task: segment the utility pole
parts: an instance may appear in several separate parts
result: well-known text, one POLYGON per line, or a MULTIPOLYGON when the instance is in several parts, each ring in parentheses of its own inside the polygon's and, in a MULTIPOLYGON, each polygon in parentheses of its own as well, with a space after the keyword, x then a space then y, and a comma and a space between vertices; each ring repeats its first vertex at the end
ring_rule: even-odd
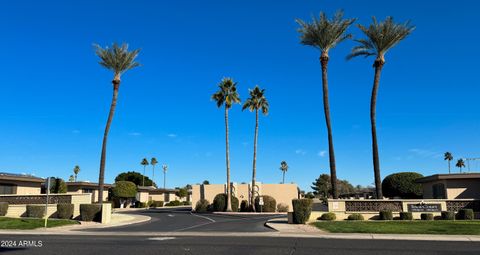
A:
POLYGON ((480 160, 480 157, 476 157, 478 158, 465 158, 466 163, 467 161, 467 167, 469 173, 470 171, 470 161, 480 160))

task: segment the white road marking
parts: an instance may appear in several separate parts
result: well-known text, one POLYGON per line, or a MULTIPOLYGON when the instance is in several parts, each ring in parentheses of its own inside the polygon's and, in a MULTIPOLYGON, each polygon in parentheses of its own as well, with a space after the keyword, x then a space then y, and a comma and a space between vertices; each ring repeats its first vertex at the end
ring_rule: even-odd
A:
POLYGON ((176 238, 174 237, 150 237, 152 238, 148 238, 148 240, 161 241, 168 240, 172 240, 176 238))
POLYGON ((208 217, 196 214, 194 214, 190 212, 191 215, 202 218, 206 219, 212 222, 216 222, 216 221, 208 217))
POLYGON ((170 214, 166 215, 169 217, 176 217, 174 215, 170 214))

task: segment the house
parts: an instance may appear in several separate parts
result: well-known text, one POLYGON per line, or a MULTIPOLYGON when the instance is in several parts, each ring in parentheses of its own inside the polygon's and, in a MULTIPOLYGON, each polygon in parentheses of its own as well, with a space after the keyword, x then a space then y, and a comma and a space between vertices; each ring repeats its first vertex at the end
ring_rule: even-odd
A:
POLYGON ((191 201, 191 191, 189 191, 187 196, 182 198, 178 197, 177 195, 178 189, 169 189, 157 188, 150 186, 138 186, 137 191, 137 195, 136 200, 141 201, 139 202, 156 201, 164 201, 165 203, 176 200, 183 202, 187 201, 191 201))
POLYGON ((42 183, 46 180, 32 175, 21 174, 5 173, 0 173, 0 195, 34 195, 41 194, 41 189, 42 183))
MULTIPOLYGON (((98 202, 98 183, 94 183, 83 181, 79 181, 77 182, 66 182, 67 188, 67 193, 88 193, 92 194, 92 203, 98 202)), ((107 191, 113 186, 110 184, 104 184, 103 199, 103 201, 107 201, 109 192, 107 191)))
POLYGON ((423 188, 423 198, 428 199, 480 199, 480 173, 462 173, 458 174, 437 174, 417 179, 416 182, 422 184, 423 188))

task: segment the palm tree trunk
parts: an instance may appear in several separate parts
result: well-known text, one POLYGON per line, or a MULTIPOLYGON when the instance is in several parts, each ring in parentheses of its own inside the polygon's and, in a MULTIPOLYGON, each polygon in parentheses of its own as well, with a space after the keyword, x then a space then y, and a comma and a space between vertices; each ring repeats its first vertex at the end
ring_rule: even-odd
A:
POLYGON ((154 175, 155 165, 152 165, 152 186, 154 186, 154 175))
POLYGON ((336 166, 334 150, 333 139, 331 124, 329 105, 328 88, 328 82, 327 69, 329 57, 326 53, 322 53, 320 59, 322 71, 323 96, 324 110, 328 134, 329 158, 330 172, 331 178, 332 194, 334 199, 338 199, 337 177, 336 170, 336 166))
POLYGON ((254 212, 255 212, 255 208, 254 204, 255 202, 255 196, 256 168, 257 147, 258 135, 259 117, 258 110, 257 108, 255 112, 256 113, 256 117, 254 137, 254 145, 253 164, 252 181, 251 204, 254 212))
POLYGON ((282 184, 286 183, 285 182, 285 171, 281 171, 283 172, 282 184))
POLYGON ((142 185, 144 188, 145 184, 145 170, 146 166, 144 164, 144 169, 142 179, 142 185))
POLYGON ((227 206, 226 211, 228 212, 232 211, 231 201, 231 197, 230 178, 230 168, 229 149, 229 136, 228 117, 228 109, 225 105, 225 117, 226 137, 226 158, 227 178, 227 206))
POLYGON ((113 118, 117 102, 119 86, 120 84, 120 80, 115 79, 112 81, 113 87, 113 95, 110 109, 105 129, 104 134, 102 145, 101 157, 99 175, 98 201, 100 205, 103 204, 104 179, 107 144, 108 136, 110 128, 113 118))
POLYGON ((448 165, 449 175, 451 173, 451 169, 450 160, 448 160, 448 165))
POLYGON ((77 174, 75 174, 75 182, 77 182, 77 174))
POLYGON ((370 113, 371 121, 372 143, 374 173, 376 191, 376 195, 378 199, 382 199, 383 197, 381 182, 380 167, 378 147, 376 127, 376 106, 377 96, 380 78, 382 67, 383 69, 384 61, 376 59, 374 64, 375 70, 374 82, 372 91, 371 100, 371 104, 370 113))

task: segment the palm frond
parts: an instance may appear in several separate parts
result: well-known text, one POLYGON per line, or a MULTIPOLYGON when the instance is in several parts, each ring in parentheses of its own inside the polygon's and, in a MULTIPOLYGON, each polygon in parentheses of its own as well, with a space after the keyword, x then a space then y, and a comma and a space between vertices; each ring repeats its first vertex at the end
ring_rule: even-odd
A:
POLYGON ((253 89, 249 90, 250 97, 246 100, 242 108, 242 110, 249 109, 250 111, 261 110, 264 115, 268 115, 269 105, 268 101, 265 96, 265 89, 260 89, 257 84, 257 86, 253 89))
POLYGON ((211 99, 216 102, 217 106, 218 107, 222 107, 220 106, 225 105, 226 108, 230 108, 234 103, 240 103, 240 98, 236 88, 237 83, 235 82, 230 78, 223 78, 219 85, 218 84, 219 90, 212 95, 211 99))
POLYGON ((108 69, 114 72, 115 76, 119 76, 128 70, 132 69, 141 65, 135 61, 141 49, 137 49, 130 51, 128 50, 128 46, 125 42, 121 45, 116 44, 118 43, 113 43, 112 48, 108 47, 108 46, 104 48, 97 44, 94 44, 95 50, 96 55, 100 57, 100 61, 99 64, 108 69))

